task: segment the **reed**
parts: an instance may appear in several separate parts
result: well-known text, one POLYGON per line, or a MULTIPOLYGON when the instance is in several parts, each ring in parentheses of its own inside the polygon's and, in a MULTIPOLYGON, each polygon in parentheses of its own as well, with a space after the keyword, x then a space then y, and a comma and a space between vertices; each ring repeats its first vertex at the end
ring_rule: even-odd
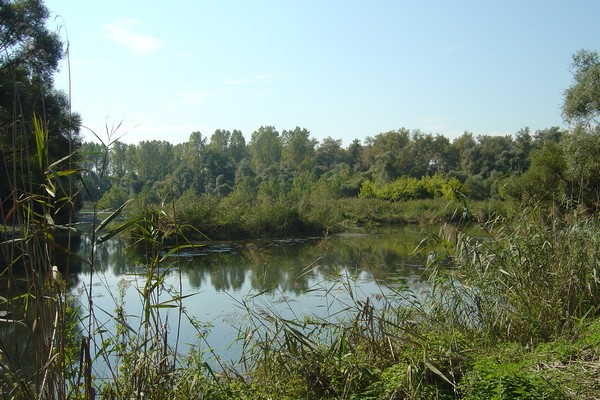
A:
POLYGON ((599 228, 597 220, 574 210, 560 218, 546 214, 544 207, 532 206, 521 209, 520 218, 508 221, 500 218, 482 225, 482 230, 476 235, 461 233, 456 243, 451 269, 444 268, 438 263, 432 266, 432 283, 439 296, 438 303, 443 305, 442 311, 465 330, 480 330, 491 341, 506 340, 524 343, 535 343, 573 333, 582 318, 596 318, 599 310, 600 281, 598 277, 598 258, 600 249, 599 228))
MULTIPOLYGON (((67 381, 80 378, 75 365, 77 357, 73 344, 77 339, 77 313, 66 291, 65 283, 54 264, 63 260, 57 253, 68 254, 72 231, 64 217, 75 204, 74 195, 69 187, 76 170, 72 169, 70 157, 53 162, 49 162, 47 122, 37 115, 33 115, 32 120, 36 146, 35 163, 21 159, 21 173, 12 175, 12 207, 8 210, 4 209, 2 252, 4 267, 0 275, 4 296, 1 304, 6 317, 2 322, 3 335, 0 339, 0 350, 2 354, 2 392, 13 398, 65 398, 71 393, 67 381), (35 183, 36 176, 43 176, 43 181, 35 183), (26 181, 20 183, 18 176, 26 181)), ((26 132, 14 132, 14 136, 21 136, 26 132)))

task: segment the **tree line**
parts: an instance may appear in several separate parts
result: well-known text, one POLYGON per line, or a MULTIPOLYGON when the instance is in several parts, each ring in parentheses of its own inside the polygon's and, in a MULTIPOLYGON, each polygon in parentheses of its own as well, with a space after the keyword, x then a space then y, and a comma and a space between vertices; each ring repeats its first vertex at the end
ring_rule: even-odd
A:
MULTIPOLYGON (((117 207, 133 196, 145 196, 155 202, 168 202, 191 191, 197 194, 222 198, 241 190, 255 188, 255 195, 274 199, 288 197, 296 188, 309 190, 318 183, 327 186, 334 197, 357 197, 366 183, 381 188, 408 178, 418 180, 435 176, 446 182, 452 179, 458 184, 455 189, 471 199, 480 200, 504 195, 503 184, 522 175, 529 170, 533 154, 558 146, 569 133, 557 127, 532 132, 526 127, 513 135, 497 136, 475 136, 468 131, 452 141, 441 135, 403 128, 378 134, 363 141, 356 139, 344 148, 341 140, 328 137, 321 142, 313 138, 307 129, 298 127, 280 132, 274 126, 262 126, 253 132, 248 143, 240 130, 217 130, 209 137, 194 131, 187 142, 174 145, 166 141, 142 141, 137 144, 126 144, 116 140, 108 149, 105 144, 86 142, 82 145, 84 180, 89 199, 107 207, 117 207)), ((412 198, 428 197, 435 194, 423 193, 412 198)))
MULTIPOLYGON (((148 204, 163 204, 177 199, 198 197, 236 207, 276 202, 298 206, 309 196, 336 199, 364 197, 396 202, 441 197, 472 200, 501 199, 538 199, 581 204, 596 210, 600 195, 599 130, 597 122, 600 108, 600 59, 596 51, 580 50, 574 54, 572 62, 573 84, 565 90, 562 114, 570 129, 551 127, 532 132, 526 127, 511 135, 487 136, 466 132, 452 141, 441 135, 403 128, 380 133, 362 140, 356 139, 345 147, 339 139, 328 137, 320 141, 312 137, 308 129, 300 127, 281 131, 272 126, 262 126, 250 134, 249 141, 240 130, 217 130, 209 135, 192 131, 187 142, 174 145, 165 141, 143 141, 136 144, 80 142, 81 117, 71 111, 68 95, 54 88, 53 76, 67 50, 58 33, 50 31, 46 25, 49 13, 41 0, 0 1, 0 151, 4 168, 0 178, 1 211, 4 216, 13 213, 27 196, 48 193, 46 183, 50 176, 60 183, 51 191, 56 198, 78 197, 113 209, 132 197, 148 204), (35 131, 36 120, 43 135, 41 142, 35 131), (73 173, 61 172, 79 170, 77 183, 73 173)), ((72 211, 81 203, 72 200, 72 211)))
POLYGON ((563 204, 577 204, 596 210, 600 196, 600 162, 597 157, 600 149, 600 129, 597 123, 600 107, 600 59, 597 52, 580 49, 572 59, 573 84, 565 90, 562 114, 570 128, 551 127, 531 132, 527 126, 512 135, 494 136, 476 135, 468 131, 451 141, 442 135, 403 128, 377 134, 362 141, 357 139, 344 147, 341 140, 328 137, 319 142, 303 127, 280 131, 272 126, 262 126, 252 132, 248 142, 240 130, 217 130, 209 137, 199 132, 192 132, 187 142, 174 145, 166 141, 142 141, 137 144, 125 144, 117 140, 109 145, 87 142, 82 145, 83 180, 87 189, 87 199, 112 209, 130 198, 142 198, 148 204, 163 204, 186 195, 221 200, 236 198, 247 200, 246 205, 252 205, 256 201, 285 201, 296 204, 308 195, 320 194, 331 199, 371 197, 392 201, 445 197, 453 199, 476 200, 490 199, 551 201, 563 204))

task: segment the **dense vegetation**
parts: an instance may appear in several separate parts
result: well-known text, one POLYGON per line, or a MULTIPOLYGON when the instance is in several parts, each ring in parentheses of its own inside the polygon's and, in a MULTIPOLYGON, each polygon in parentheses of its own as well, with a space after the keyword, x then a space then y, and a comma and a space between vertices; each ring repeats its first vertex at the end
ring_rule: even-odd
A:
MULTIPOLYGON (((69 100, 66 94, 53 88, 53 74, 58 70, 58 64, 64 53, 62 45, 57 33, 48 30, 46 23, 49 13, 40 0, 31 0, 15 2, 0 0, 0 153, 2 161, 2 171, 0 175, 0 211, 3 216, 7 215, 24 196, 43 193, 44 167, 52 164, 75 151, 80 144, 78 134, 80 119, 78 115, 71 113, 69 100), (47 138, 46 157, 42 164, 38 158, 36 137, 34 131, 36 122, 43 127, 47 138)), ((54 165, 53 170, 74 168, 75 164, 54 165)), ((71 210, 64 208, 60 216, 69 215, 71 210)), ((67 186, 68 180, 62 179, 61 183, 67 186)))
POLYGON ((386 222, 407 222, 417 220, 447 220, 457 215, 447 209, 448 201, 486 202, 471 206, 479 209, 477 216, 484 218, 500 204, 540 201, 557 208, 576 203, 590 210, 596 210, 600 193, 599 166, 596 155, 600 149, 599 128, 593 121, 597 114, 593 72, 598 68, 598 53, 582 50, 573 57, 575 84, 565 92, 564 117, 575 124, 569 131, 553 127, 532 132, 526 127, 510 136, 476 136, 468 131, 452 141, 441 135, 402 128, 378 134, 363 141, 356 139, 345 148, 340 141, 327 136, 320 144, 307 129, 298 127, 280 132, 273 126, 262 126, 252 133, 248 142, 240 131, 217 130, 209 137, 194 131, 187 142, 174 145, 165 141, 145 141, 129 145, 113 139, 114 132, 101 143, 87 142, 82 145, 83 179, 87 192, 87 200, 106 208, 116 208, 131 198, 138 202, 138 210, 162 204, 173 204, 177 221, 188 223, 213 238, 240 236, 275 235, 327 231, 345 223, 386 222), (413 200, 431 207, 414 207, 413 200), (362 216, 355 213, 356 209, 363 210, 362 216))
MULTIPOLYGON (((10 399, 125 398, 327 398, 362 399, 441 398, 591 399, 599 397, 600 345, 600 230, 597 212, 600 196, 600 131, 597 122, 600 111, 600 59, 596 52, 582 50, 573 56, 574 84, 565 91, 563 114, 571 129, 549 128, 531 133, 526 127, 512 136, 475 136, 468 132, 451 142, 442 136, 399 128, 343 147, 340 141, 328 138, 319 143, 303 128, 280 132, 273 127, 259 127, 247 143, 241 132, 217 130, 209 139, 195 131, 184 144, 150 141, 129 146, 109 136, 104 144, 78 143, 79 116, 70 112, 68 96, 53 89, 52 76, 64 51, 58 36, 44 27, 49 14, 40 0, 0 0, 0 150, 3 162, 0 191, 3 222, 1 249, 0 394, 10 399), (173 256, 192 243, 173 245, 169 237, 186 238, 193 231, 221 237, 287 234, 334 229, 345 223, 402 222, 415 220, 453 221, 423 243, 417 251, 443 254, 427 265, 431 292, 425 295, 400 288, 379 309, 366 297, 346 306, 352 317, 346 320, 286 319, 269 310, 248 309, 247 329, 239 333, 245 352, 239 365, 212 368, 198 351, 183 355, 169 345, 168 310, 197 324, 199 337, 203 337, 205 325, 185 313, 180 292, 163 284, 173 256), (69 280, 69 265, 74 259, 94 270, 97 246, 125 230, 147 247, 144 259, 146 282, 138 291, 142 310, 135 326, 124 310, 124 288, 114 288, 115 308, 109 329, 96 318, 92 293, 98 282, 92 272, 85 290, 89 303, 79 306, 69 294, 67 283, 51 265, 59 264, 69 280), (116 209, 100 223, 92 222, 90 254, 75 257, 79 225, 69 222, 83 195, 98 219, 98 207, 116 209), (123 221, 118 219, 130 199, 137 203, 139 213, 123 221), (101 382, 92 371, 101 363, 110 371, 101 382), (478 221, 477 236, 464 229, 465 221, 478 221)), ((342 276, 339 281, 353 294, 352 282, 342 276)))
POLYGON ((468 132, 451 142, 443 136, 402 129, 382 133, 363 141, 355 140, 345 149, 339 140, 327 138, 319 144, 306 129, 298 128, 280 133, 269 125, 253 132, 247 145, 241 132, 218 130, 208 139, 198 132, 192 133, 188 142, 173 145, 165 141, 143 141, 132 146, 118 141, 102 144, 87 142, 82 145, 85 171, 84 180, 90 193, 87 199, 107 208, 116 208, 132 197, 144 206, 174 203, 181 219, 212 237, 295 233, 313 230, 324 231, 344 222, 411 221, 420 216, 442 219, 450 217, 442 212, 450 200, 518 200, 524 197, 566 199, 577 195, 580 175, 567 169, 570 165, 564 157, 565 147, 576 136, 555 127, 531 133, 526 127, 512 136, 475 136, 468 132), (409 200, 433 200, 431 214, 411 214, 396 203, 409 200), (370 209, 383 205, 385 209, 396 208, 387 215, 354 215, 353 208, 370 209), (530 182, 541 174, 547 185, 542 187, 530 182), (558 171, 548 170, 548 163, 556 164, 558 171))

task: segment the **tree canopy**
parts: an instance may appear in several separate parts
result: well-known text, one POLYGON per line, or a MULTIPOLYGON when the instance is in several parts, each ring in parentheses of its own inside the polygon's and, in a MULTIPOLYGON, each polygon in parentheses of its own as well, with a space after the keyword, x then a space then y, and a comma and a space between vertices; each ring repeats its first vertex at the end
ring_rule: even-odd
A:
POLYGON ((21 191, 33 192, 39 191, 44 178, 43 172, 32 163, 37 154, 34 130, 34 115, 40 123, 41 127, 47 134, 47 163, 52 163, 63 158, 76 149, 79 144, 79 136, 80 116, 71 112, 69 99, 66 94, 53 88, 53 74, 58 71, 59 62, 64 55, 63 46, 58 33, 50 31, 46 25, 49 13, 41 0, 0 0, 0 152, 5 165, 0 180, 0 193, 3 203, 12 196, 18 196, 21 191))
POLYGON ((600 58, 597 52, 584 49, 574 53, 571 66, 574 80, 573 85, 566 89, 564 94, 563 115, 568 122, 589 122, 597 119, 600 114, 600 58))

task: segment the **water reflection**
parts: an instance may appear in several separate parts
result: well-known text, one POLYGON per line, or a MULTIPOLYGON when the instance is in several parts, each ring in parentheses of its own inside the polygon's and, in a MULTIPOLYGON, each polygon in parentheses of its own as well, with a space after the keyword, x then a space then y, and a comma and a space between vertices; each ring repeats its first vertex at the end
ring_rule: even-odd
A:
MULTIPOLYGON (((277 288, 283 292, 298 295, 308 290, 312 282, 336 274, 342 269, 354 276, 363 276, 385 285, 409 278, 413 280, 421 278, 421 267, 425 263, 422 254, 415 254, 414 250, 420 240, 428 234, 428 230, 412 227, 390 228, 334 235, 326 238, 310 238, 283 240, 262 240, 206 243, 203 247, 189 251, 183 251, 170 257, 163 268, 171 268, 170 274, 183 273, 190 289, 206 289, 208 284, 214 291, 240 292, 248 282, 252 290, 261 291, 277 288)), ((108 272, 116 276, 144 273, 145 269, 145 257, 129 246, 124 240, 114 239, 106 242, 96 248, 95 272, 108 272)), ((81 242, 81 253, 83 257, 92 253, 90 236, 83 236, 81 242)), ((89 274, 89 267, 82 266, 83 275, 89 274)))
MULTIPOLYGON (((344 281, 352 281, 356 291, 353 296, 368 296, 377 299, 399 285, 417 290, 426 286, 423 270, 425 262, 422 254, 414 254, 414 249, 421 240, 437 228, 422 229, 416 226, 370 230, 357 230, 324 238, 309 238, 282 240, 260 240, 206 243, 203 247, 171 256, 161 268, 166 274, 165 285, 175 288, 183 296, 191 295, 182 303, 190 316, 213 327, 206 341, 223 358, 233 360, 239 357, 240 346, 232 345, 244 321, 244 307, 272 310, 293 319, 308 314, 323 318, 338 314, 348 294, 342 286, 344 281)), ((95 305, 106 312, 113 311, 124 281, 130 288, 122 293, 126 311, 133 325, 141 317, 140 288, 144 287, 146 267, 145 257, 121 240, 113 239, 95 248, 94 276, 90 275, 90 267, 84 263, 71 291, 78 294, 85 309, 90 291, 95 305)), ((192 325, 184 322, 181 328, 181 341, 192 346, 199 346, 197 332, 192 325)), ((83 236, 81 242, 81 257, 90 257, 92 246, 90 236, 83 236)))

